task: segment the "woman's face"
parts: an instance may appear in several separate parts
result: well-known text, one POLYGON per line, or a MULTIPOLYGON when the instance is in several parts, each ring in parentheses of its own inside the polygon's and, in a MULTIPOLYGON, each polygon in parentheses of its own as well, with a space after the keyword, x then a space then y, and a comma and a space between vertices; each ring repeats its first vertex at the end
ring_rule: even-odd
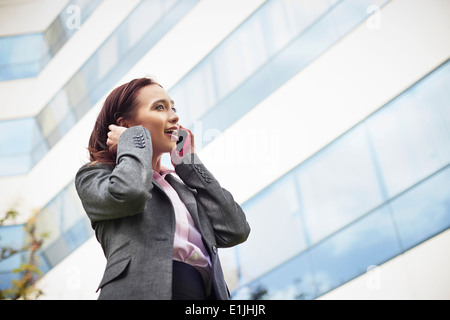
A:
POLYGON ((152 84, 144 87, 139 90, 139 98, 140 102, 134 118, 130 123, 132 126, 137 125, 141 125, 149 130, 152 140, 153 154, 157 155, 169 152, 176 146, 177 136, 177 131, 172 133, 170 130, 178 130, 179 126, 178 122, 179 118, 175 112, 174 103, 163 88, 156 84, 152 84))

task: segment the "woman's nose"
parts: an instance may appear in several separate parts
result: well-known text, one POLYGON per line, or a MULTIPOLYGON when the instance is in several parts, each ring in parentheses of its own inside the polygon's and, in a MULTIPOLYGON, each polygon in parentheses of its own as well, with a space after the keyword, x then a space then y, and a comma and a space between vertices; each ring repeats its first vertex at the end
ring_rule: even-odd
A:
POLYGON ((172 111, 170 115, 169 116, 169 122, 172 123, 176 123, 180 120, 179 119, 178 115, 174 112, 172 111))

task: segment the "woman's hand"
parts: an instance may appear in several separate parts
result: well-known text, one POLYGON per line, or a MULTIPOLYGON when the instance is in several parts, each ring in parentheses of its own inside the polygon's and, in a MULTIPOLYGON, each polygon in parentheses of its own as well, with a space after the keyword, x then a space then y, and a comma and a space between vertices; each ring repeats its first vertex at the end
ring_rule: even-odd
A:
POLYGON ((128 128, 111 124, 108 128, 110 130, 107 135, 108 136, 107 141, 107 145, 111 151, 116 151, 118 142, 120 135, 128 128))
POLYGON ((177 151, 176 146, 171 152, 171 161, 174 167, 178 164, 181 163, 182 158, 186 155, 188 154, 195 153, 194 135, 193 134, 190 130, 185 128, 180 125, 180 129, 185 130, 188 134, 187 138, 181 151, 177 151))

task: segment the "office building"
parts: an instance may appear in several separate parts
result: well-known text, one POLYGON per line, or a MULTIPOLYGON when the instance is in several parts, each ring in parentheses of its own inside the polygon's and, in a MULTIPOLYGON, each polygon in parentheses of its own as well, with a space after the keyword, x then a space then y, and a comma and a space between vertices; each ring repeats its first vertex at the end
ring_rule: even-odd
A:
MULTIPOLYGON (((16 224, 0 227, 0 242, 18 244, 23 242, 22 224, 32 212, 37 212, 38 231, 50 233, 39 254, 44 274, 39 284, 44 293, 41 299, 94 299, 106 261, 74 188, 74 177, 80 166, 88 161, 87 144, 95 119, 110 90, 136 77, 149 76, 156 78, 174 99, 182 125, 193 130, 199 157, 245 211, 252 230, 248 241, 238 247, 219 250, 232 299, 449 299, 450 181, 450 3, 446 0, 168 0, 22 1, 0 0, 0 208, 3 212, 12 206, 22 213, 16 224)), ((0 287, 18 276, 10 271, 21 263, 18 257, 0 262, 0 287)))

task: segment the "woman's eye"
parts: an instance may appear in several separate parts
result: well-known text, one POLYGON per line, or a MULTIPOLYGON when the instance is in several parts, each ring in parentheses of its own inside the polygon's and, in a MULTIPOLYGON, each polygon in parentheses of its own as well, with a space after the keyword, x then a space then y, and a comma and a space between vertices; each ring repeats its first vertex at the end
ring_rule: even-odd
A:
POLYGON ((175 112, 176 114, 177 110, 175 107, 174 107, 172 107, 173 112, 175 112))
POLYGON ((164 106, 163 105, 159 105, 154 108, 156 109, 164 109, 164 106))

